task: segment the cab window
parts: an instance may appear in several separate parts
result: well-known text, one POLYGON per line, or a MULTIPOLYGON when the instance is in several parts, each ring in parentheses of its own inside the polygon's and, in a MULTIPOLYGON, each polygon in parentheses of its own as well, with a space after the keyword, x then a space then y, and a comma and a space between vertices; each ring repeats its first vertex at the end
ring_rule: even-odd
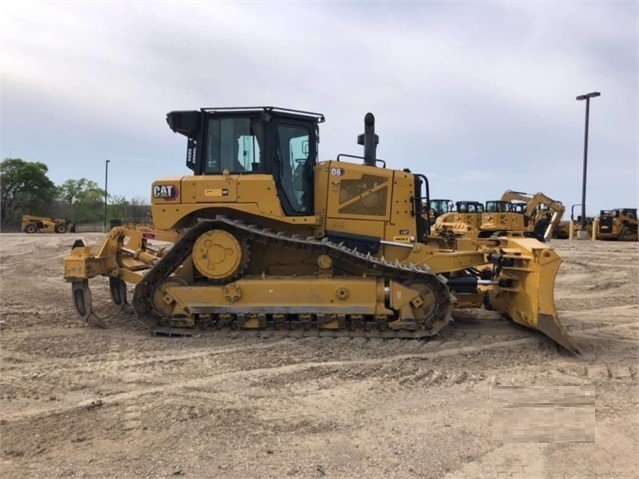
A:
POLYGON ((253 120, 249 118, 210 118, 207 123, 206 142, 204 152, 204 174, 222 173, 225 169, 232 173, 243 173, 261 171, 261 150, 260 145, 263 144, 261 130, 261 125, 258 120, 253 120))

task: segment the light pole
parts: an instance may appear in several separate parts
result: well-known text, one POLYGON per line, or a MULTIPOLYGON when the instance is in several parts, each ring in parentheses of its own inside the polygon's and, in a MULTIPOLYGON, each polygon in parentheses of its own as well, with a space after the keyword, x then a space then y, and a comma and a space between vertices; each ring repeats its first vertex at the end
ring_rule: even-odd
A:
POLYGON ((107 159, 105 162, 105 178, 104 209, 104 227, 106 231, 107 221, 107 208, 108 186, 108 166, 110 162, 111 161, 107 159))
POLYGON ((600 92, 593 92, 586 94, 575 97, 577 101, 586 100, 585 130, 584 139, 584 157, 583 170, 582 193, 582 199, 581 230, 578 234, 578 238, 582 238, 587 237, 586 228, 586 188, 587 166, 588 137, 589 121, 589 111, 590 99, 596 97, 600 96, 600 92))

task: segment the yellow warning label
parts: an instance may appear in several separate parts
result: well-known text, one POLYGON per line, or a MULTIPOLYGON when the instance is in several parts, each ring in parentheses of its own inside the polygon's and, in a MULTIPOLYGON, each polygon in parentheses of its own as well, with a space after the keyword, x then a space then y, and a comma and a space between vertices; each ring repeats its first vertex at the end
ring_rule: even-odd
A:
POLYGON ((410 236, 395 236, 393 239, 393 241, 398 242, 410 242, 411 240, 410 236))

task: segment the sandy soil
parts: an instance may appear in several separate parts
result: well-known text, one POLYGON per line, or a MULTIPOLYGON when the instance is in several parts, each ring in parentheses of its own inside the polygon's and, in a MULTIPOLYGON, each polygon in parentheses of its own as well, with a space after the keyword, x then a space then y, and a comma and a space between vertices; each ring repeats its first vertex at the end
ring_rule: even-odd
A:
POLYGON ((61 261, 76 236, 94 245, 102 235, 45 235, 3 234, 0 238, 2 340, 0 476, 5 477, 150 477, 299 478, 527 477, 639 477, 639 404, 637 367, 639 336, 639 247, 636 243, 572 242, 556 240, 552 244, 564 259, 556 283, 556 305, 563 322, 583 353, 573 357, 541 335, 512 324, 488 312, 455 314, 456 322, 431 341, 391 340, 259 338, 249 334, 179 338, 152 337, 129 313, 117 311, 108 298, 106 279, 92 282, 96 313, 106 320, 109 329, 88 328, 78 320, 71 305, 70 286, 61 279, 61 261), (517 443, 494 436, 493 386, 582 386, 595 389, 595 442, 517 443))

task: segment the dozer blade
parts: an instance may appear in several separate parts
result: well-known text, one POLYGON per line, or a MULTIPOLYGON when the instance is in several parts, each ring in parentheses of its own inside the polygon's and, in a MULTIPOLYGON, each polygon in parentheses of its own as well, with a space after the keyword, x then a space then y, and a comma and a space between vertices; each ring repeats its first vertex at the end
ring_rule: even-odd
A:
POLYGON ((563 326, 559 320, 557 314, 552 315, 540 314, 537 321, 537 329, 549 337, 569 351, 579 354, 579 350, 573 340, 567 334, 563 326))
POLYGON ((500 285, 489 292, 490 304, 492 308, 505 314, 517 323, 540 331, 570 352, 579 353, 577 346, 567 334, 557 315, 554 300, 554 286, 557 273, 562 260, 555 251, 533 238, 509 238, 507 247, 503 248, 502 272, 499 277, 500 285))

